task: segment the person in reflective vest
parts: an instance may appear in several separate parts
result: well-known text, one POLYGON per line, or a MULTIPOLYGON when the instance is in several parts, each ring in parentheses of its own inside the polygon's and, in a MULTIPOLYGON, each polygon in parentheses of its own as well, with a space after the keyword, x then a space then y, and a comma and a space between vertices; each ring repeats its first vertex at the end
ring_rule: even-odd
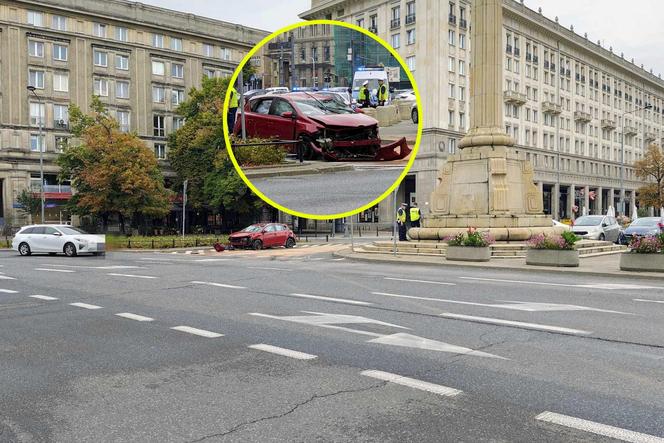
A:
POLYGON ((420 228, 421 213, 420 209, 417 207, 417 203, 413 202, 410 209, 410 213, 411 227, 415 227, 420 228))
POLYGON ((388 89, 383 80, 379 78, 379 85, 377 94, 378 96, 378 106, 384 106, 386 103, 388 99, 388 89))
POLYGON ((229 134, 233 134, 235 124, 236 116, 239 104, 239 94, 235 88, 231 86, 231 92, 228 111, 227 115, 227 119, 229 134))
POLYGON ((407 228, 406 224, 407 218, 406 210, 407 206, 406 203, 402 203, 400 207, 397 211, 397 215, 396 219, 398 227, 399 241, 407 241, 407 228))
POLYGON ((368 88, 368 81, 365 81, 360 89, 358 97, 358 100, 363 108, 367 108, 371 106, 370 97, 370 92, 368 88))

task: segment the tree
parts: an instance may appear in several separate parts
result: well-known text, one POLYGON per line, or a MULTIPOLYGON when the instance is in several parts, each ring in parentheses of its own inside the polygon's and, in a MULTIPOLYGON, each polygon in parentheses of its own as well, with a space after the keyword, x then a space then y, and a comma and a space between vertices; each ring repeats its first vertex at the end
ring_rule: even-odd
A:
POLYGON ((126 221, 132 222, 138 217, 163 217, 170 211, 169 192, 165 189, 163 176, 154 153, 150 150, 136 134, 120 132, 118 123, 110 116, 98 97, 93 97, 91 114, 85 114, 75 105, 71 105, 69 111, 73 134, 82 142, 66 148, 56 161, 61 168, 60 178, 70 180, 76 192, 68 204, 70 210, 75 214, 97 216, 101 218, 106 229, 109 217, 114 214, 118 215, 123 233, 126 221))
POLYGON ((41 209, 41 197, 36 195, 28 190, 29 189, 24 189, 17 197, 17 203, 21 206, 19 210, 24 213, 30 217, 30 224, 34 218, 40 213, 41 209))
POLYGON ((654 145, 650 145, 642 159, 634 162, 635 175, 648 183, 638 189, 638 199, 641 206, 648 206, 656 208, 664 207, 664 156, 660 148, 654 145))

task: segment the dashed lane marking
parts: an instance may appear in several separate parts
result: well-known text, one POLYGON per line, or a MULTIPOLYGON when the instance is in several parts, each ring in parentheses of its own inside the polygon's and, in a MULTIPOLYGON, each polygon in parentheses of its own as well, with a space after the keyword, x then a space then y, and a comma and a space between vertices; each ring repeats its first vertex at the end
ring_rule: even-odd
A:
POLYGON ((192 281, 189 283, 196 284, 205 285, 219 287, 233 289, 247 289, 246 287, 240 286, 231 285, 219 283, 210 282, 198 281, 192 281))
POLYGON ((285 268, 269 267, 248 267, 248 269, 263 270, 269 270, 284 271, 288 271, 290 270, 285 268))
POLYGON ((20 291, 11 290, 7 289, 0 289, 0 293, 16 294, 20 291))
POLYGON ((142 322, 150 322, 154 320, 153 318, 143 316, 131 313, 118 313, 114 315, 121 317, 142 322))
POLYGON ((373 305, 373 303, 355 300, 322 296, 307 294, 295 293, 291 293, 290 296, 305 298, 320 300, 327 301, 344 303, 356 305, 361 305, 366 306, 373 305))
POLYGON ((4 275, 0 275, 0 280, 15 280, 15 278, 4 275))
POLYGON ((92 310, 102 309, 102 307, 100 306, 83 303, 78 302, 76 303, 70 303, 71 306, 92 310))
POLYGON ((138 275, 127 274, 111 273, 106 274, 110 276, 123 277, 131 278, 150 279, 155 279, 158 277, 154 276, 138 275))
POLYGON ((536 420, 542 421, 595 434, 633 443, 664 443, 664 438, 620 428, 595 422, 552 412, 546 411, 535 417, 536 420))
POLYGON ((58 300, 58 298, 49 296, 39 295, 30 295, 29 297, 41 300, 47 301, 51 301, 58 300))
MULTIPOLYGON (((73 273, 76 272, 72 270, 60 269, 40 268, 34 268, 34 270, 48 272, 52 272, 69 273, 73 273)), ((3 276, 0 276, 0 278, 3 278, 3 276)))
POLYGON ((178 326, 170 328, 170 329, 191 334, 200 336, 208 338, 216 338, 224 336, 218 333, 213 332, 195 328, 187 326, 178 326))
POLYGON ((375 370, 366 370, 361 372, 361 375, 413 388, 448 397, 454 397, 462 394, 462 391, 457 389, 441 385, 431 383, 391 373, 375 370))
POLYGON ((466 280, 483 281, 492 282, 509 283, 526 284, 548 286, 567 287, 587 289, 617 290, 624 289, 664 289, 664 287, 649 286, 626 284, 608 284, 604 283, 586 284, 569 284, 555 283, 531 281, 510 280, 473 277, 459 277, 459 279, 466 280))
POLYGON ((634 299, 634 301, 641 302, 651 303, 664 304, 664 300, 657 300, 639 299, 634 299))
POLYGON ((265 344, 257 344, 248 346, 249 348, 292 358, 303 360, 308 360, 317 358, 318 356, 302 352, 274 346, 265 344))
POLYGON ((48 266, 57 267, 71 268, 92 269, 108 270, 117 269, 145 269, 144 267, 134 266, 117 265, 111 266, 91 266, 75 265, 57 264, 45 263, 44 265, 48 266))
POLYGON ((454 283, 442 282, 434 281, 420 280, 412 279, 398 278, 388 277, 384 277, 385 280, 399 281, 410 282, 422 283, 431 284, 441 285, 452 286, 456 286, 456 284, 454 283))
POLYGON ((439 315, 446 318, 472 321, 481 323, 485 323, 499 325, 504 325, 536 330, 565 333, 579 335, 587 335, 592 333, 591 331, 587 331, 569 328, 554 326, 531 323, 514 321, 492 318, 473 316, 450 313, 443 313, 439 315))

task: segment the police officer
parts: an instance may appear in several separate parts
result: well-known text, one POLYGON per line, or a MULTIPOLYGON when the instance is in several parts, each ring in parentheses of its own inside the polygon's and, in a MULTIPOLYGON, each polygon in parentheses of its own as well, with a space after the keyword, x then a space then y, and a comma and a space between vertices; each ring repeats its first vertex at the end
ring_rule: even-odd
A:
POLYGON ((406 232, 407 234, 407 225, 406 227, 407 215, 406 210, 407 206, 406 203, 402 203, 400 207, 397 211, 397 221, 399 237, 399 241, 407 241, 406 232))
POLYGON ((377 93, 378 102, 378 106, 384 106, 386 103, 388 99, 388 89, 383 80, 379 78, 379 85, 377 93))
POLYGON ((359 92, 358 99, 363 108, 367 108, 371 106, 370 96, 370 92, 368 88, 369 81, 365 81, 362 85, 362 86, 359 92))
POLYGON ((235 88, 236 87, 231 87, 231 92, 227 117, 227 119, 229 134, 233 134, 235 124, 236 116, 239 104, 239 94, 235 88))
POLYGON ((415 227, 418 228, 420 227, 421 213, 420 209, 417 207, 417 203, 413 202, 410 209, 410 213, 411 227, 415 227))

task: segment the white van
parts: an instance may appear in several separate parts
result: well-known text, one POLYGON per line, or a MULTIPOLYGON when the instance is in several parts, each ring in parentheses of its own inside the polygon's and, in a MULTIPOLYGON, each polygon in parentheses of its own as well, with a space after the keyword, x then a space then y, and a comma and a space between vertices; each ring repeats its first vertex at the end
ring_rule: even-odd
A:
POLYGON ((355 72, 353 82, 353 97, 356 101, 358 99, 359 91, 365 81, 369 81, 368 87, 372 96, 371 98, 372 102, 377 101, 378 83, 379 80, 383 80, 389 92, 389 85, 388 74, 385 69, 376 68, 374 69, 368 68, 363 70, 359 70, 355 72))

